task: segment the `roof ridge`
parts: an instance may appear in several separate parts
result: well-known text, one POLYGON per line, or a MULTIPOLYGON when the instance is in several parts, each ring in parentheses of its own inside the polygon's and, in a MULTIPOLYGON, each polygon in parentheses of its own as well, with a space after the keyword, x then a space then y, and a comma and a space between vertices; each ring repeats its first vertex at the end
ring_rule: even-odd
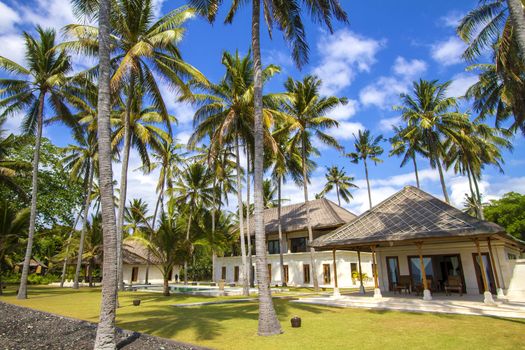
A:
POLYGON ((341 217, 337 214, 335 210, 332 206, 330 201, 328 199, 324 198, 322 198, 323 202, 322 200, 323 205, 327 207, 328 211, 332 214, 335 219, 341 222, 342 221, 343 221, 341 217))

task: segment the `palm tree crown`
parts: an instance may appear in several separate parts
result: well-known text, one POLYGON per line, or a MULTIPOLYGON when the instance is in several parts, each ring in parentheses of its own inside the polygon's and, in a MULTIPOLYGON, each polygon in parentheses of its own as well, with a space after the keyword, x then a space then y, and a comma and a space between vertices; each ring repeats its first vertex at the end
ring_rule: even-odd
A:
POLYGON ((354 177, 349 176, 345 174, 344 168, 340 168, 336 166, 331 166, 333 167, 328 168, 328 172, 325 175, 327 182, 321 194, 323 196, 334 189, 334 186, 336 192, 338 201, 338 205, 341 206, 341 196, 344 201, 348 203, 353 197, 349 189, 352 188, 359 188, 353 183, 354 177))

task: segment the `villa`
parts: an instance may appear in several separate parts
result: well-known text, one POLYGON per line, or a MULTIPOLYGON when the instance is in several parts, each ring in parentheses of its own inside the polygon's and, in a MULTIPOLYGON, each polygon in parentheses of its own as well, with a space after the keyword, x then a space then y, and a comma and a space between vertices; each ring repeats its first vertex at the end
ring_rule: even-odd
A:
MULTIPOLYGON (((310 245, 321 252, 341 250, 370 252, 375 263, 374 296, 380 299, 383 292, 418 293, 426 300, 432 299, 432 293, 484 295, 484 303, 489 304, 494 303, 492 295, 497 295, 499 299, 508 298, 525 301, 525 260, 518 260, 525 249, 525 243, 507 234, 503 228, 498 225, 475 218, 415 187, 408 186, 355 219, 329 233, 316 238, 310 245)), ((335 260, 334 268, 340 262, 335 260)))
MULTIPOLYGON (((279 252, 280 248, 278 232, 278 208, 270 208, 264 210, 265 231, 267 240, 268 264, 271 285, 282 284, 283 277, 288 286, 302 286, 309 287, 313 286, 310 250, 308 246, 308 236, 305 203, 286 205, 281 207, 281 223, 284 248, 283 260, 284 264, 284 276, 281 276, 279 252)), ((319 285, 323 287, 332 287, 333 281, 337 280, 340 287, 360 287, 358 265, 362 266, 363 285, 371 285, 373 278, 372 258, 370 252, 341 251, 333 252, 322 251, 315 253, 314 257, 319 285), (337 273, 333 267, 334 255, 337 262, 337 273)), ((354 214, 326 199, 317 199, 309 202, 310 208, 310 218, 314 239, 323 237, 338 228, 350 222, 356 218, 354 214)), ((242 284, 242 264, 240 256, 217 257, 214 266, 214 281, 224 280, 228 283, 242 284)), ((250 217, 250 236, 253 242, 254 231, 253 217, 250 217)), ((255 270, 255 262, 253 258, 252 265, 252 275, 255 270)))

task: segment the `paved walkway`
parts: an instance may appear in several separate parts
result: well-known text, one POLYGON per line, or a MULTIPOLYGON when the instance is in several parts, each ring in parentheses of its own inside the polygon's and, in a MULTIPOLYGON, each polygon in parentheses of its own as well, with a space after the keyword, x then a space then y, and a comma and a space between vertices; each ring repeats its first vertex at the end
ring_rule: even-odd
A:
POLYGON ((350 307, 371 309, 378 310, 392 310, 414 312, 427 312, 457 314, 488 316, 515 318, 525 318, 525 301, 521 302, 514 301, 513 302, 496 300, 496 305, 487 305, 483 303, 482 296, 465 295, 461 296, 456 295, 454 296, 434 295, 432 301, 425 301, 420 297, 394 295, 389 293, 381 299, 374 299, 371 294, 362 295, 358 294, 345 295, 338 297, 328 296, 301 298, 292 302, 312 304, 339 307, 350 307))

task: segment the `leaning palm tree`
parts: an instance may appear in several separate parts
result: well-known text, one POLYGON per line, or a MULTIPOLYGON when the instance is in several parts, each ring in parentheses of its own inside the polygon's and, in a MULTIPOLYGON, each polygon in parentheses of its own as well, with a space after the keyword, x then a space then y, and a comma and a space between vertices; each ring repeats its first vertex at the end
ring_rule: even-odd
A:
POLYGON ((0 69, 17 77, 6 79, 0 79, 0 117, 9 116, 23 110, 26 114, 23 126, 26 132, 35 135, 35 143, 33 161, 32 190, 31 201, 31 214, 26 251, 17 299, 27 299, 27 280, 35 230, 37 197, 38 193, 38 173, 41 141, 44 122, 44 113, 47 100, 56 115, 60 115, 64 120, 69 120, 70 113, 60 92, 60 87, 66 83, 66 76, 72 69, 70 58, 64 51, 56 49, 55 31, 37 26, 36 31, 39 37, 35 38, 24 31, 26 67, 4 57, 0 57, 0 69))
MULTIPOLYGON (((308 164, 307 160, 313 149, 312 143, 314 136, 323 143, 340 150, 341 148, 336 139, 325 133, 325 130, 339 125, 336 120, 326 116, 326 114, 339 105, 348 103, 346 98, 338 98, 333 96, 325 97, 321 97, 319 93, 319 89, 321 85, 321 80, 314 76, 307 76, 301 81, 296 81, 289 77, 285 84, 288 99, 283 103, 282 108, 288 119, 283 131, 292 135, 287 147, 291 150, 296 148, 301 150, 301 157, 302 179, 306 212, 306 220, 310 243, 313 239, 313 233, 310 220, 310 211, 308 195, 308 164)), ((317 292, 319 288, 314 257, 314 249, 310 247, 310 254, 314 288, 317 292)))
POLYGON ((389 139, 392 147, 391 151, 389 152, 389 156, 395 155, 403 157, 400 166, 401 167, 405 166, 411 160, 413 164, 417 187, 420 188, 420 183, 417 163, 416 156, 419 155, 427 156, 424 149, 421 146, 421 138, 417 129, 411 130, 415 127, 408 127, 394 126, 394 136, 389 139))
MULTIPOLYGON (((122 166, 120 184, 120 194, 121 198, 117 218, 118 235, 117 240, 121 241, 127 190, 127 177, 130 151, 132 144, 131 117, 133 110, 133 105, 141 101, 143 97, 148 99, 166 124, 167 131, 171 131, 167 108, 158 83, 159 75, 182 95, 188 95, 190 91, 184 80, 189 77, 205 84, 206 80, 198 70, 184 61, 177 46, 184 36, 186 21, 194 16, 194 9, 184 7, 173 10, 156 21, 154 15, 155 7, 152 0, 120 0, 112 2, 114 15, 109 18, 112 29, 112 45, 114 56, 111 63, 114 67, 111 85, 113 92, 125 91, 124 112, 122 120, 122 136, 123 143, 122 166)), ((89 54, 97 53, 96 40, 98 28, 83 24, 72 24, 65 27, 66 34, 72 36, 74 40, 64 43, 64 47, 89 54)), ((119 262, 119 288, 123 289, 121 243, 117 248, 119 262)), ((88 76, 96 74, 97 67, 84 73, 88 76)))
POLYGON ((333 166, 329 168, 328 167, 328 171, 325 175, 327 182, 322 192, 322 196, 323 195, 331 191, 335 188, 336 193, 338 201, 338 205, 341 206, 341 196, 347 204, 353 197, 349 189, 352 188, 358 188, 358 186, 353 183, 354 177, 349 176, 345 174, 344 168, 340 168, 337 166, 333 166))
POLYGON ((6 263, 11 266, 12 261, 7 258, 7 254, 13 250, 18 244, 22 234, 27 231, 27 226, 29 222, 30 212, 29 207, 18 211, 14 210, 6 200, 0 202, 0 296, 3 292, 3 287, 1 279, 2 275, 1 267, 6 263))
MULTIPOLYGON (((192 226, 192 222, 196 209, 209 206, 212 202, 213 192, 209 175, 205 166, 201 163, 196 162, 189 165, 181 174, 174 186, 172 191, 174 195, 173 199, 175 203, 185 206, 187 211, 186 236, 186 244, 189 250, 189 257, 192 253, 192 247, 190 239, 190 233, 192 226)), ((184 284, 188 284, 188 265, 187 258, 184 262, 184 284)))
POLYGON ((369 208, 372 209, 372 201, 367 159, 372 161, 376 164, 383 162, 379 157, 384 151, 380 144, 383 140, 383 135, 372 136, 369 129, 363 131, 359 130, 357 137, 354 133, 354 151, 347 154, 351 161, 356 164, 362 161, 364 165, 367 185, 369 204, 369 208))
MULTIPOLYGON (((259 288, 259 335, 271 335, 281 333, 281 328, 276 315, 271 298, 271 292, 266 283, 268 279, 268 272, 265 254, 266 249, 263 216, 264 207, 262 198, 264 169, 264 132, 263 109, 263 67, 261 59, 260 31, 261 11, 261 0, 252 0, 252 41, 254 69, 254 145, 255 152, 254 157, 254 211, 255 225, 258 284, 259 288)), ((299 68, 308 62, 308 46, 301 16, 301 4, 297 1, 289 1, 265 0, 263 4, 264 17, 270 34, 272 33, 274 24, 284 33, 284 38, 292 45, 292 56, 299 68)), ((345 22, 347 21, 347 14, 342 8, 338 0, 322 1, 303 0, 302 1, 311 17, 327 26, 333 32, 332 18, 345 22)), ((210 22, 214 22, 222 0, 191 0, 190 4, 194 6, 206 16, 210 22)), ((238 1, 233 1, 224 22, 231 23, 241 4, 244 4, 238 1)))
POLYGON ((444 177, 442 164, 445 153, 443 142, 444 137, 453 139, 458 137, 457 133, 460 128, 468 125, 469 121, 464 114, 457 112, 457 100, 453 97, 447 97, 446 93, 451 82, 440 83, 436 80, 431 81, 421 80, 413 83, 413 89, 411 94, 401 94, 402 105, 393 108, 402 112, 402 116, 410 130, 406 135, 411 139, 414 134, 419 138, 422 146, 426 151, 432 168, 437 168, 439 173, 441 185, 444 197, 447 203, 450 203, 449 197, 444 177))

